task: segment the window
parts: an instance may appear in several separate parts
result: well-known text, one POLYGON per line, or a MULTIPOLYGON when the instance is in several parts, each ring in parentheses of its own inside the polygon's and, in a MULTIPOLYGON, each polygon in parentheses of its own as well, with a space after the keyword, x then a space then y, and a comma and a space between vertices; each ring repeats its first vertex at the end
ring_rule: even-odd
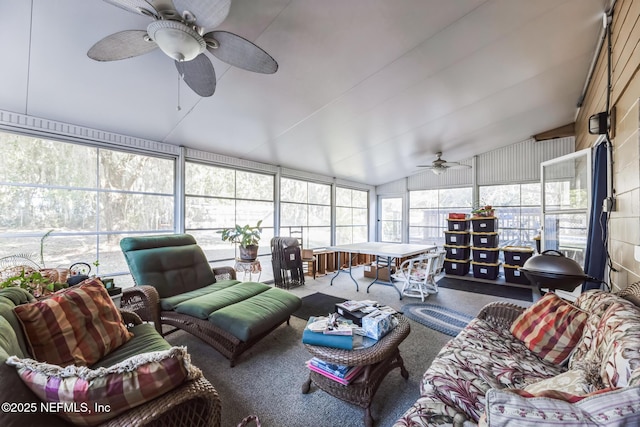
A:
POLYGON ((591 155, 591 149, 586 149, 542 163, 543 175, 542 183, 543 189, 543 217, 542 250, 557 250, 584 266, 589 228, 590 189, 592 180, 591 173, 592 164, 591 155))
POLYGON ((206 254, 209 260, 226 260, 235 258, 236 246, 227 242, 223 242, 218 231, 222 229, 247 224, 254 226, 261 220, 263 229, 259 249, 259 255, 269 254, 270 250, 270 241, 273 236, 274 188, 274 176, 270 175, 195 163, 187 162, 185 168, 185 230, 193 235, 206 254))
POLYGON ((403 218, 404 202, 402 197, 386 196, 382 195, 378 197, 378 228, 377 232, 381 242, 401 243, 403 239, 403 218))
POLYGON ((447 228, 446 218, 450 212, 460 212, 467 213, 471 211, 472 190, 469 186, 464 188, 455 188, 431 190, 423 190, 411 191, 409 194, 410 199, 409 220, 409 239, 410 243, 434 244, 441 246, 445 243, 445 237, 444 232, 447 228))
POLYGON ((479 188, 480 205, 492 205, 496 210, 495 215, 498 219, 498 223, 500 234, 500 246, 535 246, 533 238, 539 233, 540 226, 541 202, 541 190, 540 183, 532 183, 528 184, 516 184, 485 186, 479 188))
POLYGON ((99 267, 93 269, 92 274, 110 275, 129 272, 119 246, 120 238, 130 235, 169 233, 174 232, 174 193, 175 171, 174 160, 170 159, 0 132, 0 201, 5 208, 0 216, 0 257, 19 254, 29 254, 39 265, 47 267, 67 267, 76 262, 94 263, 99 260, 99 267))
POLYGON ((302 237, 304 248, 313 248, 331 245, 331 185, 322 184, 286 178, 281 178, 281 235, 289 235, 295 237, 302 237))
POLYGON ((368 194, 366 191, 354 190, 346 188, 336 187, 336 244, 347 244, 368 241, 368 194))

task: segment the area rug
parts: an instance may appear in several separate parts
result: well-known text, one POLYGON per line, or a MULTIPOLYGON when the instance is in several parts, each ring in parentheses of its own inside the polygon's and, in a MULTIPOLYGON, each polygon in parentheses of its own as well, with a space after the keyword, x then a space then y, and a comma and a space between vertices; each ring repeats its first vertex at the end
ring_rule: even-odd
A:
POLYGON ((335 304, 343 302, 347 299, 333 296, 321 293, 316 293, 309 295, 302 298, 302 306, 292 315, 301 319, 308 320, 310 316, 325 316, 331 313, 335 312, 335 304))
POLYGON ((532 288, 525 288, 505 285, 480 282, 469 280, 457 279, 449 277, 442 277, 437 282, 438 287, 456 290, 483 294, 531 302, 533 301, 532 288))
POLYGON ((404 316, 432 329, 450 336, 455 336, 472 320, 473 316, 458 312, 454 310, 434 304, 428 303, 412 303, 403 305, 401 310, 404 316))

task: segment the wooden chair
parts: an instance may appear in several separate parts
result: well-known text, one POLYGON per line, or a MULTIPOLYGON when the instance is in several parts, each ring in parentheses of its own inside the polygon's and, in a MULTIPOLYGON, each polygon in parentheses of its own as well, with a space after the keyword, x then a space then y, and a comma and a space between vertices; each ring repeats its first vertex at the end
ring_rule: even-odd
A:
POLYGON ((310 276, 315 280, 316 276, 316 258, 314 255, 313 250, 309 249, 302 249, 301 253, 303 266, 306 267, 304 273, 310 276))

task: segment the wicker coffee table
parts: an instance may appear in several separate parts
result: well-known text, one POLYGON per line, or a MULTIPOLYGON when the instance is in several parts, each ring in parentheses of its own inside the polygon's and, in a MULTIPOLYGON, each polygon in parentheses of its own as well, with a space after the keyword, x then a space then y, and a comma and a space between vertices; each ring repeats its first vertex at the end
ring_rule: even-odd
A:
POLYGON ((312 355, 330 363, 348 366, 365 366, 363 372, 350 384, 345 386, 320 374, 313 371, 309 371, 309 377, 302 386, 302 392, 307 394, 312 382, 319 388, 333 396, 342 400, 359 406, 365 409, 364 421, 366 427, 371 427, 373 423, 370 407, 373 398, 380 384, 387 374, 396 367, 400 368, 402 377, 407 379, 409 375, 405 367, 398 348, 399 344, 409 335, 410 329, 409 323, 405 317, 397 315, 399 322, 395 328, 371 347, 354 350, 346 350, 305 344, 306 348, 312 355))

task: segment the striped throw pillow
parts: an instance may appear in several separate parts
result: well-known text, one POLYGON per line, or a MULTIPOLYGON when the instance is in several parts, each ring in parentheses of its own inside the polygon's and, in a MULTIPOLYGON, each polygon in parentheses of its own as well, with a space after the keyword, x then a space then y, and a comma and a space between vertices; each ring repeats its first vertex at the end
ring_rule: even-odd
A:
POLYGON ((516 389, 489 389, 486 394, 486 425, 493 427, 530 427, 563 426, 591 426, 595 427, 608 426, 640 426, 640 388, 636 386, 613 389, 598 390, 585 396, 574 396, 564 393, 553 391, 535 395, 516 389))
POLYGON ((579 341, 588 317, 588 314, 552 293, 548 293, 542 298, 522 313, 512 324, 510 330, 514 336, 525 344, 527 348, 544 360, 559 365, 564 364, 579 341))
POLYGON ((31 355, 36 360, 62 366, 73 365, 92 365, 130 339, 132 335, 126 328, 119 312, 99 279, 89 279, 76 287, 69 288, 54 294, 49 298, 27 304, 18 305, 13 309, 22 326, 31 355))
POLYGON ((10 357, 6 363, 17 368, 19 376, 28 387, 59 416, 76 425, 92 426, 106 421, 130 409, 145 403, 179 386, 186 380, 196 379, 201 376, 201 371, 192 365, 185 347, 173 347, 169 350, 139 354, 110 367, 93 370, 87 367, 73 366, 64 367, 38 362, 32 359, 20 359, 15 356, 10 357))

